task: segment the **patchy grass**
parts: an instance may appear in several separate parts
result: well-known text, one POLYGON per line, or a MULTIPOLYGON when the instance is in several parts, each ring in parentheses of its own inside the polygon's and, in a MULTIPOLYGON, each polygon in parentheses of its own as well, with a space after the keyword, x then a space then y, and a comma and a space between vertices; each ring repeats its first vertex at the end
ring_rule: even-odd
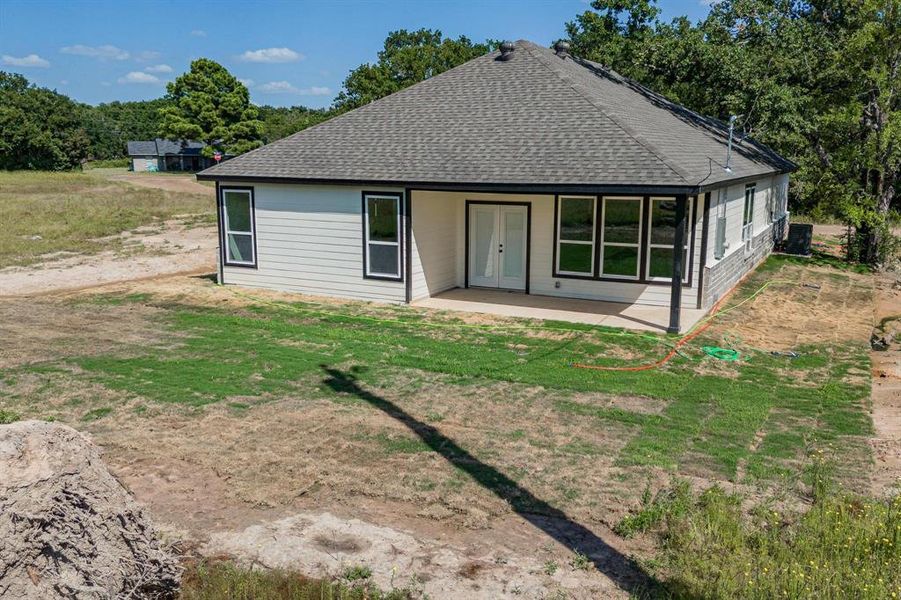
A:
MULTIPOLYGON (((540 406, 566 427, 579 421, 624 442, 616 447, 614 462, 620 467, 643 466, 708 477, 749 482, 791 479, 809 444, 832 444, 843 449, 839 473, 852 479, 861 476, 870 459, 865 439, 872 432, 867 410, 870 378, 865 343, 811 344, 800 348, 798 358, 751 350, 724 377, 709 368, 716 362, 696 348, 721 341, 703 336, 663 369, 637 372, 596 371, 572 368, 573 362, 624 365, 623 355, 652 358, 664 354, 672 338, 603 328, 578 328, 510 322, 494 326, 471 325, 413 309, 353 303, 262 303, 239 307, 200 307, 185 301, 158 301, 144 293, 97 297, 95 304, 121 308, 128 303, 153 306, 154 313, 172 333, 171 341, 142 348, 66 358, 61 362, 79 373, 74 376, 136 400, 195 407, 224 402, 237 414, 254 410, 250 399, 270 400, 312 393, 336 400, 339 406, 363 406, 372 401, 360 397, 358 389, 400 389, 411 396, 428 389, 436 377, 449 387, 479 396, 479 389, 499 385, 519 386, 481 406, 470 406, 464 420, 486 425, 495 408, 514 401, 515 389, 541 388, 540 406), (646 413, 599 402, 599 395, 644 398, 661 406, 660 412, 646 413), (329 377, 330 372, 353 373, 350 379, 329 377)), ((435 451, 435 431, 421 430, 418 435, 366 428, 353 439, 387 455, 429 455, 435 451)), ((610 454, 610 448, 591 439, 548 440, 543 435, 526 434, 519 423, 500 436, 508 445, 520 443, 554 451, 558 456, 589 459, 610 454)), ((421 420, 441 429, 448 425, 449 407, 425 406, 421 420)), ((568 484, 558 489, 563 498, 583 496, 585 491, 568 484)), ((772 258, 755 281, 785 264, 785 258, 772 258)), ((53 363, 21 367, 23 373, 53 367, 53 363)), ((754 291, 747 286, 736 294, 736 303, 754 291)), ((14 378, 22 372, 13 369, 4 376, 14 378)), ((253 295, 242 292, 242 301, 253 301, 253 295)), ((486 440, 485 452, 496 452, 486 440)))
POLYGON ((664 498, 645 507, 622 527, 630 530, 640 521, 639 530, 655 529, 664 552, 655 564, 669 596, 674 598, 749 599, 790 598, 842 598, 879 599, 901 597, 901 496, 885 500, 860 497, 831 487, 821 479, 811 485, 813 506, 804 510, 781 509, 771 501, 758 502, 749 510, 744 510, 742 496, 727 493, 717 485, 695 496, 683 483, 666 492, 664 498))
POLYGON ((18 171, 0 173, 0 223, 5 224, 0 231, 0 268, 12 265, 25 265, 40 261, 43 255, 58 252, 90 253, 117 247, 117 239, 97 240, 147 224, 171 218, 175 215, 214 213, 214 201, 210 198, 200 195, 136 187, 77 172, 45 172, 18 171))
POLYGON ((342 581, 333 581, 309 578, 296 573, 280 570, 267 570, 243 568, 228 562, 217 561, 213 562, 199 562, 189 565, 182 577, 181 600, 218 600, 224 598, 235 600, 406 600, 413 597, 409 590, 381 591, 368 582, 372 572, 366 567, 349 568, 345 573, 342 581))

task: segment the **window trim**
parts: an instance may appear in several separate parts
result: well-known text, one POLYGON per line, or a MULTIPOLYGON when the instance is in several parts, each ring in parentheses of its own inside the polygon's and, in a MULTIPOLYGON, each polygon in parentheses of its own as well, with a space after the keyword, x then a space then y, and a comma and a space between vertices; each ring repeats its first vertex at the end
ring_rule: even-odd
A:
POLYGON ((362 276, 366 279, 400 282, 404 281, 404 271, 405 227, 404 194, 400 192, 370 191, 363 191, 361 195, 362 248, 363 271, 362 276), (370 241, 368 202, 369 198, 393 199, 397 206, 397 242, 370 241), (398 275, 370 272, 369 248, 370 244, 393 246, 398 247, 397 269, 398 275))
POLYGON ((750 253, 753 242, 754 234, 754 215, 756 199, 756 181, 745 185, 743 208, 743 214, 741 234, 742 234, 742 241, 746 254, 750 253), (750 197, 750 211, 748 201, 750 197))
POLYGON ((255 211, 255 191, 253 186, 224 186, 219 188, 218 200, 219 208, 218 214, 219 220, 221 257, 223 266, 257 269, 258 265, 257 237, 255 211), (228 192, 247 193, 249 197, 251 228, 251 232, 239 231, 229 231, 228 226, 228 220, 225 197, 228 192), (253 261, 237 261, 230 259, 227 243, 229 234, 246 235, 251 235, 253 261))
POLYGON ((601 214, 599 224, 599 229, 601 233, 598 266, 598 276, 603 278, 630 281, 639 281, 641 277, 641 264, 642 244, 644 229, 644 198, 640 196, 601 196, 601 214), (634 243, 610 242, 605 242, 605 230, 606 204, 608 199, 615 200, 625 200, 634 201, 639 204, 638 237, 638 241, 634 243), (605 274, 603 268, 604 250, 606 246, 635 248, 637 252, 635 275, 631 276, 615 274, 605 274))
POLYGON ((556 197, 555 216, 554 254, 553 273, 554 277, 561 276, 577 278, 594 279, 597 272, 597 250, 598 196, 560 195, 556 197), (579 240, 566 240, 561 238, 561 232, 562 222, 561 217, 563 201, 567 199, 590 199, 592 203, 592 214, 591 241, 579 240), (591 264, 588 272, 562 271, 559 265, 561 252, 560 247, 561 243, 591 246, 591 264))
MULTIPOLYGON (((646 281, 671 283, 673 278, 669 277, 650 276, 650 270, 651 248, 673 249, 673 244, 651 243, 653 206, 654 201, 677 201, 676 197, 656 196, 651 196, 648 203, 647 220, 647 242, 645 246, 645 265, 646 281)), ((691 272, 692 250, 694 242, 695 217, 694 212, 694 196, 686 196, 685 218, 689 228, 685 237, 685 245, 686 259, 683 263, 683 285, 691 286, 691 272)))

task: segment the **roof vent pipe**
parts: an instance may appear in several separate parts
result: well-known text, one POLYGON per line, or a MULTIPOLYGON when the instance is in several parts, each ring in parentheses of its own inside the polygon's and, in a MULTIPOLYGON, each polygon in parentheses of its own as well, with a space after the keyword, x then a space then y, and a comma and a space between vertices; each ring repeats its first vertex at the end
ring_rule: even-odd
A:
POLYGON ((730 164, 731 158, 734 134, 734 125, 739 115, 732 115, 729 119, 728 140, 727 153, 724 171, 728 173, 732 173, 732 169, 730 164))
POLYGON ((569 55, 570 45, 568 42, 560 40, 562 41, 557 41, 554 45, 554 49, 557 56, 561 58, 564 58, 569 55))
POLYGON ((500 46, 500 51, 501 53, 497 60, 506 61, 511 59, 515 48, 513 43, 509 41, 503 41, 500 46))

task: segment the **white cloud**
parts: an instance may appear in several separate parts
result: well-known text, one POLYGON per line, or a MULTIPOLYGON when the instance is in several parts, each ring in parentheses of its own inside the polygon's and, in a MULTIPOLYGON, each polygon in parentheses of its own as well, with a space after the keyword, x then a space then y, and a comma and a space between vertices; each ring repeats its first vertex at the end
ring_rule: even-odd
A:
POLYGON ((160 79, 155 76, 145 72, 137 71, 133 71, 118 79, 118 83, 123 84, 129 83, 152 84, 160 83, 160 79))
POLYGON ((109 59, 114 60, 125 60, 130 57, 130 53, 113 45, 89 46, 79 44, 72 46, 67 46, 60 49, 60 53, 83 56, 105 60, 109 59))
POLYGON ((157 65, 149 66, 144 69, 146 72, 153 73, 169 73, 173 72, 172 67, 166 64, 159 64, 157 65))
POLYGON ((46 68, 50 66, 50 63, 36 54, 31 54, 21 57, 16 57, 4 54, 2 57, 2 64, 19 67, 29 67, 46 68))
POLYGON ((249 88, 253 87, 254 83, 255 83, 253 79, 245 78, 238 78, 238 81, 245 85, 245 86, 249 88))
POLYGON ((313 86, 309 88, 299 88, 286 81, 273 81, 261 85, 254 89, 265 93, 278 94, 289 94, 311 96, 318 96, 331 94, 331 90, 327 87, 321 86, 313 86))
POLYGON ((68 85, 69 81, 65 79, 64 79, 60 81, 60 85, 68 85))
POLYGON ((158 59, 161 55, 161 53, 156 51, 150 51, 146 50, 142 51, 135 56, 135 60, 139 62, 149 62, 158 59))
POLYGON ((191 37, 192 36, 197 37, 207 37, 207 33, 203 30, 197 29, 195 29, 190 32, 191 37))
POLYGON ((238 59, 244 62, 265 63, 282 63, 295 62, 304 59, 304 55, 288 48, 266 48, 268 49, 249 50, 240 55, 238 59))

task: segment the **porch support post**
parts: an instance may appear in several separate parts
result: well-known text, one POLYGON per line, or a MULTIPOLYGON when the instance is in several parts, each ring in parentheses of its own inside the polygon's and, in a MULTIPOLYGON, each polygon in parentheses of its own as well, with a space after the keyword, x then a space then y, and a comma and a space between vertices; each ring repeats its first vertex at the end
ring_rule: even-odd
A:
POLYGON ((680 328, 680 318, 683 272, 684 272, 683 255, 685 243, 685 236, 687 195, 676 195, 676 202, 675 229, 673 247, 673 264, 671 288, 670 315, 668 333, 678 333, 680 328))

